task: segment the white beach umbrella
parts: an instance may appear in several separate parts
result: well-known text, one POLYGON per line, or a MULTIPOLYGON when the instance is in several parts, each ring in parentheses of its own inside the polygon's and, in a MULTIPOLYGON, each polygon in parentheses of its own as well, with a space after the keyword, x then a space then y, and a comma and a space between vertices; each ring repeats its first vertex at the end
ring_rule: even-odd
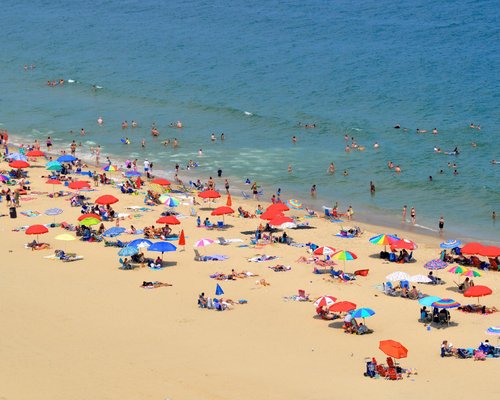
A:
POLYGON ((410 282, 417 283, 429 283, 433 281, 428 277, 428 276, 420 274, 416 274, 418 275, 409 276, 411 277, 407 280, 410 282))
POLYGON ((409 280, 410 276, 410 275, 405 272, 397 271, 386 276, 386 279, 390 281, 400 281, 409 280))
POLYGON ((214 241, 214 240, 205 238, 198 241, 194 244, 194 247, 204 247, 209 245, 215 242, 214 241))

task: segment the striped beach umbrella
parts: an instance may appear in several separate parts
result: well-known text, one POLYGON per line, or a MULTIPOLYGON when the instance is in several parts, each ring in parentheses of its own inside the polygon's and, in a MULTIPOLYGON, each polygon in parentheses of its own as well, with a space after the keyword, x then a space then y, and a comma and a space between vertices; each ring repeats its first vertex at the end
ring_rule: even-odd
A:
POLYGON ((481 277, 482 275, 478 271, 474 270, 469 270, 461 274, 462 276, 471 277, 481 277))
POLYGON ((287 202, 287 204, 290 208, 298 210, 303 208, 303 205, 299 200, 295 199, 289 199, 287 202))
POLYGON ((431 270, 439 270, 444 268, 448 266, 449 265, 445 262, 439 259, 435 259, 437 260, 432 260, 428 262, 424 265, 424 268, 431 270))
POLYGON ((486 331, 487 334, 496 335, 500 335, 500 326, 491 326, 493 327, 489 327, 486 331))
POLYGON ((198 241, 194 244, 194 247, 205 247, 214 243, 214 240, 205 238, 198 241))
POLYGON ((442 299, 432 303, 432 306, 438 308, 442 308, 446 309, 451 308, 456 308, 460 306, 460 303, 452 299, 442 299))
POLYGON ((326 295, 318 298, 314 303, 314 304, 316 308, 325 306, 328 307, 332 306, 336 301, 337 300, 335 297, 327 295, 326 295))
POLYGON ((160 196, 159 201, 168 207, 175 207, 179 205, 180 203, 180 201, 166 194, 164 194, 160 196))
POLYGON ((440 247, 444 249, 452 249, 456 247, 460 247, 462 244, 463 243, 459 240, 451 239, 452 240, 448 240, 440 244, 440 247))
POLYGON ((448 272, 456 274, 463 274, 469 271, 468 268, 467 268, 460 266, 456 265, 458 266, 451 267, 449 270, 448 268, 448 272))
POLYGON ((380 234, 369 239, 369 241, 373 244, 379 245, 383 245, 385 246, 390 245, 398 241, 400 239, 399 238, 393 235, 384 234, 380 234))
POLYGON ((101 169, 104 171, 112 172, 113 171, 117 171, 120 169, 117 166, 109 165, 106 166, 101 169))
POLYGON ((317 248, 316 248, 313 253, 315 255, 331 255, 335 253, 336 251, 336 249, 330 246, 322 246, 317 248))

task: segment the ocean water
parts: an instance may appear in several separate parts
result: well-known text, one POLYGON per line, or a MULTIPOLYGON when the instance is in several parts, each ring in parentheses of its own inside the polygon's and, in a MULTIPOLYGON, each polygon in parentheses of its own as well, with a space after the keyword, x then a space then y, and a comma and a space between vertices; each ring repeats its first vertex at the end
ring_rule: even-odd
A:
POLYGON ((496 1, 316 1, 183 1, 119 0, 81 2, 4 0, 2 36, 0 43, 0 123, 23 141, 53 137, 57 146, 66 146, 74 139, 83 142, 80 155, 98 142, 112 159, 148 158, 170 175, 176 162, 185 165, 190 158, 201 165, 188 176, 206 176, 221 168, 234 186, 249 176, 265 188, 266 198, 279 186, 285 198, 299 198, 316 207, 338 201, 343 209, 352 203, 359 219, 399 226, 401 206, 416 207, 419 226, 434 235, 440 215, 445 217, 447 234, 499 241, 499 223, 492 222, 491 211, 500 212, 500 167, 489 162, 500 157, 499 60, 499 7, 496 1), (346 134, 366 150, 344 152, 346 134), (62 78, 77 81, 60 87, 47 87, 45 82, 62 78), (137 120, 139 128, 121 131, 122 120, 137 120), (433 153, 434 146, 448 152, 459 146, 459 157, 433 153), (179 149, 161 146, 162 140, 178 137, 179 149), (225 133, 226 141, 210 142, 210 133, 225 133), (309 189, 313 183, 318 186, 318 200, 310 200, 309 189), (404 170, 398 175, 386 168, 389 160, 404 170), (161 132, 156 140, 149 133, 153 120, 161 132), (169 122, 183 120, 184 129, 169 128, 169 122), (298 123, 317 123, 314 129, 299 128, 298 123), (326 172, 332 160, 337 170, 333 176, 326 172), (376 196, 370 196, 369 181, 376 184, 376 196), (482 125, 480 131, 467 127, 471 122, 482 125), (133 144, 125 146, 119 140, 128 136, 133 144), (24 71, 23 64, 36 64, 36 69, 24 71), (104 117, 104 126, 97 126, 98 115, 104 117), (78 133, 83 126, 88 134, 82 139, 78 133), (457 163, 458 176, 447 164, 457 163), (397 122, 409 131, 392 129, 397 122), (429 133, 417 135, 416 128, 427 129, 429 133), (440 131, 436 137, 430 133, 434 126, 440 131), (295 145, 290 141, 293 134, 299 139, 295 145), (147 147, 139 145, 144 137, 147 147))

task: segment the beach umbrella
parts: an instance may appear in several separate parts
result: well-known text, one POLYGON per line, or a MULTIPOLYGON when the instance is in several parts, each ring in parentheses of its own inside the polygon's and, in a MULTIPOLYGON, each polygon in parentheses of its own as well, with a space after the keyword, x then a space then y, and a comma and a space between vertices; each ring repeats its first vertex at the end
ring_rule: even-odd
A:
POLYGON ((351 261, 355 259, 357 259, 357 255, 349 251, 345 250, 339 250, 330 257, 333 259, 340 260, 344 261, 344 272, 345 270, 345 262, 347 261, 351 261))
POLYGON ((65 233, 56 236, 55 239, 61 241, 72 241, 76 240, 76 237, 70 234, 65 233))
POLYGON ((439 259, 435 259, 437 260, 432 260, 428 262, 424 265, 424 268, 431 270, 439 270, 444 268, 447 267, 448 264, 445 262, 439 259))
POLYGON ((228 193, 226 202, 226 206, 231 207, 232 205, 232 199, 230 193, 228 193))
POLYGON ((120 169, 117 166, 109 165, 106 166, 102 168, 103 171, 112 172, 117 171, 120 169))
POLYGON ((391 244, 391 249, 401 249, 414 250, 417 248, 417 244, 414 242, 408 239, 401 239, 391 244))
POLYGON ((156 178, 151 181, 152 184, 156 184, 162 186, 167 186, 171 185, 171 182, 166 179, 162 178, 156 178))
POLYGON ((222 206, 215 209, 211 212, 211 215, 216 216, 230 214, 234 213, 234 211, 231 207, 227 206, 222 206))
POLYGON ((153 243, 153 242, 147 239, 141 239, 143 238, 139 239, 136 239, 132 241, 127 244, 127 247, 132 246, 130 247, 145 248, 149 248, 153 243))
POLYGON ((427 306, 429 307, 433 305, 433 303, 437 302, 441 300, 441 298, 437 296, 427 296, 420 299, 418 300, 419 304, 424 305, 422 306, 427 306))
POLYGON ((21 160, 16 160, 9 163, 9 166, 15 169, 22 169, 30 167, 30 165, 28 162, 21 160))
POLYGON ((325 306, 328 307, 332 306, 336 301, 338 299, 332 296, 326 295, 318 298, 314 303, 314 304, 316 308, 325 306))
POLYGON ((142 175, 141 172, 137 171, 127 171, 125 174, 126 177, 138 177, 142 175))
POLYGON ((102 221, 101 220, 93 217, 87 217, 79 222, 79 225, 88 227, 93 226, 98 224, 102 221))
POLYGON ((17 152, 15 153, 11 153, 5 158, 12 161, 27 161, 27 159, 26 155, 17 152))
POLYGON ((448 272, 456 274, 463 274, 467 272, 468 270, 468 268, 460 266, 456 265, 458 266, 450 267, 452 268, 448 269, 448 272))
POLYGON ((482 275, 478 271, 474 270, 467 270, 461 274, 462 276, 471 277, 481 277, 482 275))
POLYGON ((442 308, 446 309, 451 308, 456 308, 460 306, 460 303, 459 303, 452 299, 441 299, 432 303, 432 306, 438 308, 442 308))
POLYGON ((460 247, 462 244, 463 243, 459 240, 451 239, 440 244, 440 247, 444 249, 452 249, 456 247, 460 247))
POLYGON ((78 216, 78 221, 82 221, 86 219, 87 218, 94 218, 100 220, 98 221, 102 221, 102 219, 100 215, 93 213, 85 213, 87 214, 82 214, 79 218, 78 216))
POLYGON ((180 201, 166 194, 164 194, 159 197, 159 201, 168 207, 175 207, 179 205, 180 203, 180 201))
POLYGON ((95 200, 95 203, 103 205, 113 204, 118 202, 120 200, 112 195, 102 195, 95 200))
POLYGON ((490 295, 493 293, 492 289, 486 286, 480 285, 470 287, 462 294, 466 297, 477 297, 479 303, 479 297, 490 295))
POLYGON ((42 151, 38 150, 30 150, 32 151, 28 151, 26 154, 27 157, 42 157, 46 154, 42 151))
POLYGON ((272 226, 284 229, 285 228, 291 228, 296 227, 296 225, 293 219, 289 217, 283 216, 276 216, 276 217, 269 221, 269 225, 272 226))
POLYGON ((429 283, 433 281, 428 277, 428 276, 420 274, 415 275, 411 276, 410 276, 408 280, 409 282, 418 283, 429 283))
POLYGON ((63 168, 61 164, 52 164, 50 165, 45 168, 49 171, 61 171, 63 168))
POLYGON ((486 331, 487 334, 494 335, 500 335, 500 326, 491 326, 493 327, 489 327, 486 331))
POLYGON ((206 238, 198 241, 194 244, 194 247, 205 247, 214 243, 214 240, 206 238))
POLYGON ((212 199, 219 198, 221 197, 220 193, 214 190, 206 190, 199 193, 198 196, 204 199, 212 199))
POLYGON ((389 281, 409 281, 410 277, 410 276, 408 273, 400 271, 396 271, 386 276, 386 279, 389 281))
POLYGON ((49 232, 48 228, 43 225, 37 224, 30 226, 26 229, 25 234, 30 235, 36 235, 36 240, 38 243, 38 235, 47 233, 49 232))
POLYGON ((139 253, 139 249, 137 247, 128 245, 128 246, 122 248, 118 253, 119 257, 120 256, 128 257, 139 253))
POLYGON ((68 187, 71 189, 79 190, 85 188, 90 188, 90 183, 87 181, 73 181, 69 183, 68 187))
POLYGON ((185 241, 185 236, 184 231, 182 228, 178 241, 179 246, 185 246, 186 242, 185 241))
POLYGON ((275 212, 281 212, 288 211, 290 210, 288 206, 285 204, 281 202, 276 203, 272 204, 266 208, 266 211, 275 212))
POLYGON ((335 253, 336 251, 336 249, 330 246, 322 246, 317 248, 316 248, 313 253, 315 255, 331 255, 335 253))
POLYGON ((224 292, 220 285, 218 284, 216 284, 216 288, 215 295, 219 296, 224 294, 224 292))
POLYGON ((285 217, 285 216, 282 212, 278 211, 274 211, 272 210, 270 211, 266 211, 260 215, 260 218, 264 220, 269 220, 269 221, 277 217, 285 217))
POLYGON ((374 315, 375 315, 375 311, 369 308, 360 308, 355 310, 351 313, 351 314, 353 318, 363 318, 363 323, 365 323, 365 318, 368 318, 374 315))
POLYGON ((51 160, 53 161, 49 161, 44 165, 47 167, 48 167, 52 165, 62 165, 61 163, 55 160, 51 160))
POLYGON ((156 223, 162 224, 173 225, 178 225, 181 223, 175 216, 171 215, 169 216, 163 216, 156 220, 156 223))
POLYGON ((342 302, 337 302, 330 306, 329 310, 333 312, 348 312, 356 309, 356 304, 353 303, 348 301, 340 301, 342 302))
POLYGON ((500 247, 494 246, 482 246, 484 247, 480 250, 479 255, 487 257, 496 257, 500 256, 500 247))
POLYGON ((486 246, 484 246, 480 243, 476 242, 472 242, 467 244, 461 248, 461 253, 464 254, 468 254, 472 255, 476 254, 480 254, 481 250, 486 246))
POLYGON ((396 341, 392 340, 383 340, 379 342, 379 349, 387 355, 397 359, 406 358, 408 354, 408 349, 400 343, 396 341))
POLYGON ((5 175, 0 175, 0 181, 3 182, 8 182, 10 179, 11 178, 5 175))
POLYGON ((107 236, 112 237, 117 236, 126 231, 126 229, 122 227, 118 227, 116 226, 110 228, 103 233, 103 236, 107 236))
POLYGON ((63 183, 60 180, 56 179, 49 179, 44 183, 49 184, 51 184, 53 187, 53 196, 55 192, 55 185, 60 185, 63 183))
POLYGON ((58 208, 50 208, 45 211, 45 214, 49 216, 53 216, 54 218, 54 224, 55 222, 55 216, 60 215, 63 211, 62 209, 58 208))
POLYGON ((373 237, 368 240, 373 244, 380 245, 385 245, 383 246, 391 245, 401 239, 393 235, 384 234, 380 234, 378 235, 373 237))
POLYGON ((171 252, 176 250, 177 248, 172 243, 168 242, 154 242, 148 249, 148 251, 162 252, 162 261, 164 252, 171 252))
POLYGON ((67 163, 72 162, 77 160, 77 158, 71 155, 66 154, 57 158, 57 161, 60 163, 67 163))
POLYGON ((290 208, 298 210, 303 208, 303 205, 299 200, 295 199, 289 199, 287 202, 287 204, 290 208))

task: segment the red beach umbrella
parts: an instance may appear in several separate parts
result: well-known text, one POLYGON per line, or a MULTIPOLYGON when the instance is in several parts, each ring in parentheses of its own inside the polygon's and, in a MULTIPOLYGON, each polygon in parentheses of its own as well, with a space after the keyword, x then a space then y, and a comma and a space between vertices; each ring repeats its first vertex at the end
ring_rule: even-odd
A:
POLYGON ((331 255, 335 253, 336 251, 337 250, 330 246, 322 246, 317 248, 316 248, 313 253, 315 255, 331 255))
POLYGON ((166 179, 162 178, 156 178, 150 182, 154 183, 152 184, 157 184, 163 186, 167 186, 171 185, 171 182, 166 179))
POLYGON ((466 254, 480 254, 484 247, 481 243, 475 242, 471 242, 462 247, 461 252, 461 253, 466 254))
POLYGON ((408 351, 402 344, 396 341, 392 340, 384 340, 379 342, 379 349, 389 356, 398 359, 407 357, 408 351))
POLYGON ((112 195, 102 195, 96 199, 95 203, 103 205, 113 204, 118 202, 120 200, 118 199, 112 195))
POLYGON ((38 150, 30 150, 32 151, 28 151, 26 154, 27 157, 42 157, 46 154, 42 151, 38 150))
POLYGON ((48 228, 43 225, 37 224, 31 226, 26 229, 25 234, 30 235, 36 235, 37 237, 37 243, 38 241, 38 235, 48 233, 48 228))
POLYGON ((72 189, 76 189, 77 190, 85 188, 90 188, 90 183, 87 181, 73 181, 69 183, 68 187, 72 189))
POLYGON ((220 193, 214 190, 207 190, 198 194, 199 197, 206 199, 210 199, 219 198, 221 197, 220 193))
POLYGON ((226 206, 231 207, 232 205, 232 199, 230 193, 228 193, 226 204, 226 206))
POLYGON ((346 312, 350 311, 355 310, 357 306, 353 303, 348 301, 341 301, 330 306, 330 311, 335 312, 346 312))
POLYGON ((496 257, 500 256, 500 247, 492 246, 483 246, 483 248, 481 249, 479 254, 482 256, 489 257, 496 257))
POLYGON ((266 208, 266 211, 275 211, 279 212, 288 211, 290 210, 288 206, 284 203, 280 202, 278 203, 276 203, 272 204, 266 208))
POLYGON ((63 183, 60 180, 56 179, 48 179, 46 182, 46 184, 59 185, 63 183))
POLYGON ((261 214, 260 218, 266 220, 271 220, 277 217, 282 217, 286 216, 281 212, 277 211, 266 211, 262 214, 261 214))
POLYGON ((284 216, 285 215, 277 215, 279 216, 275 216, 272 220, 269 221, 269 225, 277 227, 287 223, 293 224, 294 222, 294 220, 292 218, 284 216))
POLYGON ((30 165, 28 162, 20 160, 16 160, 9 163, 9 166, 15 169, 21 169, 30 167, 30 165))
POLYGON ((82 221, 87 218, 95 218, 99 220, 100 221, 102 221, 102 219, 100 215, 93 213, 88 213, 86 214, 82 214, 78 219, 78 221, 82 221))
POLYGON ((467 297, 480 297, 489 295, 493 293, 492 289, 486 286, 478 285, 477 286, 473 286, 468 289, 464 292, 464 296, 467 297))
POLYGON ((215 209, 211 212, 211 215, 216 216, 230 214, 234 213, 234 210, 230 207, 226 206, 222 206, 215 209))
POLYGON ((416 243, 408 239, 401 239, 391 244, 391 249, 400 249, 415 250, 417 247, 416 243))
POLYGON ((163 216, 156 220, 156 223, 163 224, 173 225, 177 225, 181 223, 175 216, 169 215, 171 216, 163 216))

